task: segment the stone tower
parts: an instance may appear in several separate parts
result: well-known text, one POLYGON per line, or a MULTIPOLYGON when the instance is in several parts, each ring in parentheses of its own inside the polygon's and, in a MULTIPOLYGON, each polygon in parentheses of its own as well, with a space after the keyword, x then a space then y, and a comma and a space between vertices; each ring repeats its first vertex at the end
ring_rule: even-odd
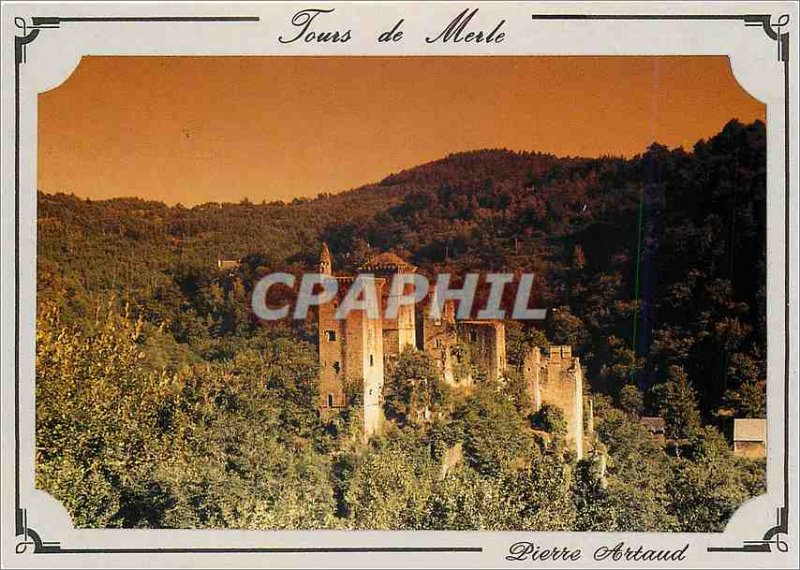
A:
POLYGON ((523 372, 536 412, 546 403, 561 408, 567 422, 567 442, 575 451, 579 460, 583 457, 584 432, 583 403, 583 374, 579 359, 571 355, 571 346, 551 346, 544 356, 538 347, 532 347, 526 352, 523 362, 523 372))
MULTIPOLYGON (((415 308, 413 304, 399 305, 396 318, 387 318, 386 313, 386 307, 391 300, 391 281, 396 274, 413 274, 417 269, 395 254, 391 253, 382 253, 369 260, 359 268, 359 272, 371 274, 386 281, 381 299, 382 307, 381 306, 384 350, 384 355, 388 358, 397 357, 404 349, 416 347, 416 335, 415 308)), ((413 293, 413 284, 407 283, 402 293, 407 294, 413 293)))
POLYGON ((460 343, 468 350, 470 363, 490 381, 498 381, 505 371, 507 361, 505 339, 505 328, 503 323, 499 321, 464 320, 457 323, 457 330, 460 343))
MULTIPOLYGON (((468 386, 474 383, 472 371, 460 365, 467 363, 491 381, 498 380, 504 373, 507 361, 505 341, 505 328, 502 322, 485 320, 467 320, 457 321, 455 303, 450 299, 443 303, 440 316, 431 318, 429 310, 425 311, 423 322, 423 348, 437 364, 447 384, 468 386)), ((434 294, 430 304, 436 303, 434 294)))
MULTIPOLYGON (((336 319, 336 311, 356 277, 335 277, 338 283, 337 295, 331 302, 320 305, 318 314, 319 368, 319 407, 322 415, 329 415, 347 406, 347 383, 356 383, 363 391, 363 431, 366 438, 381 432, 383 423, 382 404, 382 394, 384 382, 384 363, 382 325, 381 318, 370 318, 365 310, 352 310, 345 319, 336 319)), ((320 260, 320 272, 332 276, 331 258, 327 247, 324 243, 320 260)), ((380 296, 384 283, 383 279, 375 279, 376 290, 380 296)))
POLYGON ((322 244, 322 249, 319 262, 319 273, 323 275, 332 275, 332 260, 330 252, 327 243, 323 241, 322 244))
POLYGON ((423 350, 429 354, 436 363, 445 382, 451 386, 457 383, 454 374, 455 362, 457 358, 458 341, 455 314, 455 304, 449 300, 444 303, 439 317, 431 317, 428 309, 423 310, 423 350))

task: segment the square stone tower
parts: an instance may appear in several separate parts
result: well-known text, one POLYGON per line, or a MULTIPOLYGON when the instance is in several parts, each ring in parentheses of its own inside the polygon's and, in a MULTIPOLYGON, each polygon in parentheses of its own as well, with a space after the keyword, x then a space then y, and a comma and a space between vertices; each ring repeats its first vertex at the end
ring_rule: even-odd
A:
POLYGON ((436 363, 445 382, 451 386, 457 383, 454 374, 454 365, 457 358, 455 352, 458 346, 457 332, 455 314, 455 304, 451 301, 446 301, 442 307, 441 314, 437 317, 431 317, 427 306, 423 311, 423 349, 436 363))
MULTIPOLYGON (((382 327, 381 317, 371 319, 365 310, 351 310, 345 319, 336 318, 336 311, 356 277, 336 277, 338 284, 337 296, 330 302, 320 305, 318 327, 319 353, 319 409, 324 416, 347 406, 346 386, 348 382, 360 383, 363 390, 363 425, 365 438, 381 432, 383 423, 382 404, 382 394, 384 382, 384 363, 382 327)), ((331 261, 327 246, 323 245, 320 267, 321 273, 331 275, 331 261)), ((380 296, 384 283, 383 279, 375 279, 376 290, 380 296)))
MULTIPOLYGON (((461 364, 468 363, 493 381, 499 379, 505 371, 507 361, 505 339, 505 328, 501 321, 473 320, 457 321, 455 301, 447 300, 442 304, 441 313, 438 317, 430 317, 430 306, 425 311, 423 321, 423 349, 434 359, 442 373, 445 382, 451 385, 470 386, 474 381, 471 371, 461 369, 461 364)), ((436 302, 435 297, 430 300, 430 305, 436 302)))
MULTIPOLYGON (((396 318, 386 318, 386 308, 391 300, 391 281, 395 275, 415 273, 417 268, 407 262, 394 253, 382 253, 373 257, 359 268, 360 272, 374 275, 385 280, 386 284, 381 295, 381 305, 384 351, 384 355, 388 358, 396 357, 404 350, 408 348, 415 348, 416 342, 415 308, 413 304, 399 305, 396 318)), ((413 285, 407 283, 402 293, 407 294, 413 293, 413 285)))
POLYGON ((542 355, 539 347, 532 347, 526 352, 523 362, 523 371, 533 403, 535 411, 539 411, 544 403, 559 407, 563 411, 567 424, 567 440, 580 460, 583 456, 584 431, 583 406, 583 374, 579 359, 572 356, 570 346, 550 346, 546 355, 542 355))
POLYGON ((461 344, 467 348, 471 364, 486 376, 488 381, 498 381, 505 371, 507 361, 505 339, 505 328, 503 323, 498 321, 464 320, 457 323, 458 338, 461 344))

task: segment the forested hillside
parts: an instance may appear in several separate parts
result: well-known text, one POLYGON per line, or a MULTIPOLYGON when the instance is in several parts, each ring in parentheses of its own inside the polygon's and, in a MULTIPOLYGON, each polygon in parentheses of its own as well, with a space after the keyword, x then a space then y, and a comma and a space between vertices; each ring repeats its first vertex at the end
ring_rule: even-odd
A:
POLYGON ((78 526, 293 528, 507 528, 607 530, 721 530, 735 507, 764 488, 763 462, 734 458, 724 437, 730 417, 765 417, 766 145, 764 124, 730 122, 718 135, 687 150, 652 146, 636 158, 563 158, 496 149, 462 153, 392 175, 377 183, 347 192, 287 203, 206 204, 190 208, 132 199, 98 201, 40 193, 38 207, 37 481, 69 508, 78 526), (393 416, 393 429, 364 449, 354 443, 357 423, 346 413, 334 423, 322 423, 315 409, 316 339, 314 321, 261 324, 250 315, 250 294, 257 278, 268 271, 314 271, 322 239, 329 243, 337 269, 351 270, 375 252, 393 251, 415 264, 423 274, 501 271, 534 272, 536 305, 550 309, 545 323, 506 325, 512 364, 526 342, 570 344, 580 356, 597 403, 597 430, 610 455, 608 481, 601 482, 593 458, 574 464, 560 444, 558 421, 534 418, 511 373, 503 386, 483 386, 472 395, 452 394, 432 376, 424 395, 401 389, 406 379, 430 376, 430 361, 407 354, 387 378, 387 406, 407 411, 393 416), (673 446, 658 446, 637 421, 640 415, 663 415, 673 446), (439 472, 443 452, 462 443, 465 459, 445 476, 439 472), (422 402, 440 409, 442 420, 419 423, 407 409, 422 402), (217 270, 218 258, 243 260, 236 271, 217 270))

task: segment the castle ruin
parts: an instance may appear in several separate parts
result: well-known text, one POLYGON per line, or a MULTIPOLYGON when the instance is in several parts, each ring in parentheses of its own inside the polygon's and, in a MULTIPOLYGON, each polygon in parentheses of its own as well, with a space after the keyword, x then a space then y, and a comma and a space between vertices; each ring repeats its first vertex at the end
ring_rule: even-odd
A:
MULTIPOLYGON (((397 357, 402 351, 422 349, 432 357, 448 385, 465 388, 473 385, 478 378, 488 381, 503 381, 507 365, 505 327, 501 321, 475 320, 457 320, 454 302, 444 302, 437 316, 424 311, 419 347, 417 343, 415 309, 413 305, 399 305, 396 319, 383 318, 392 293, 386 284, 398 273, 413 273, 417 269, 394 254, 384 253, 374 257, 359 268, 361 278, 374 279, 381 306, 378 316, 371 319, 364 310, 351 310, 344 319, 336 319, 336 312, 355 276, 335 276, 328 246, 323 243, 319 266, 319 273, 335 278, 339 285, 336 297, 319 307, 319 406, 323 415, 331 414, 348 406, 348 388, 363 390, 363 430, 365 439, 382 432, 383 422, 382 400, 385 363, 397 357)), ((536 412, 546 403, 562 408, 568 425, 567 440, 579 459, 583 457, 583 374, 578 357, 572 357, 570 346, 552 346, 544 356, 535 346, 524 357, 523 372, 536 412)))
POLYGON ((455 385, 466 379, 456 377, 457 367, 460 358, 455 313, 455 304, 451 302, 445 302, 438 316, 434 317, 425 311, 423 322, 423 350, 430 355, 439 369, 445 382, 449 385, 455 385))
POLYGON ((423 348, 435 361, 446 383, 453 386, 469 386, 475 383, 475 373, 490 381, 496 381, 501 379, 506 368, 505 328, 502 322, 487 320, 456 320, 455 302, 447 300, 442 306, 437 316, 431 316, 430 311, 425 311, 423 322, 423 348))
POLYGON ((534 411, 539 411, 544 404, 554 405, 562 410, 567 424, 567 440, 580 460, 583 456, 584 423, 583 414, 583 372, 578 358, 572 356, 571 346, 550 346, 545 355, 538 347, 532 347, 526 352, 523 362, 523 374, 533 401, 534 411))

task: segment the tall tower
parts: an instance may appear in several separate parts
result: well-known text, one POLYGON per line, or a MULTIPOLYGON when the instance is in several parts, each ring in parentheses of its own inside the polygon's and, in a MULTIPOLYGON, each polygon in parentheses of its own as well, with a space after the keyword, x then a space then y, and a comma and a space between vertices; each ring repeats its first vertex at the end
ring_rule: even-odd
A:
MULTIPOLYGON (((381 297, 381 311, 384 316, 382 320, 384 353, 387 358, 398 356, 405 349, 409 347, 414 348, 416 344, 415 306, 413 304, 399 305, 396 318, 386 318, 385 314, 388 303, 392 301, 391 296, 391 281, 394 275, 415 273, 417 268, 392 253, 382 253, 369 260, 359 268, 359 272, 372 274, 387 281, 384 289, 384 293, 381 297)), ((413 294, 413 284, 406 284, 403 294, 413 294)))
POLYGON ((572 356, 571 346, 550 346, 545 356, 538 347, 530 347, 524 357, 523 372, 536 412, 545 404, 555 405, 563 410, 567 424, 567 441, 575 451, 578 459, 583 457, 584 432, 583 399, 583 372, 578 358, 572 356))
MULTIPOLYGON (((370 318, 366 310, 351 310, 346 318, 337 318, 336 312, 355 277, 335 277, 339 288, 334 299, 319 306, 318 315, 319 371, 319 408, 322 416, 328 416, 348 406, 346 387, 349 382, 357 382, 363 391, 363 428, 365 440, 375 433, 380 433, 383 425, 382 402, 382 393, 384 381, 384 368, 382 327, 381 318, 370 318)), ((323 245, 319 266, 321 274, 332 275, 331 257, 326 244, 323 245)), ((378 295, 382 295, 383 279, 374 279, 378 295)))
POLYGON ((470 363, 490 381, 498 381, 505 372, 507 361, 505 339, 505 328, 502 321, 475 320, 462 320, 457 323, 457 333, 460 343, 469 350, 470 363))
POLYGON ((423 348, 434 360, 439 368, 445 382, 450 385, 457 385, 454 369, 459 357, 456 351, 458 344, 455 303, 451 300, 446 300, 437 316, 431 318, 430 311, 430 305, 437 303, 435 289, 431 294, 430 302, 424 310, 422 323, 423 331, 423 348))
POLYGON ((323 241, 322 244, 322 249, 319 262, 319 273, 323 275, 332 275, 332 261, 330 252, 327 243, 323 241))

